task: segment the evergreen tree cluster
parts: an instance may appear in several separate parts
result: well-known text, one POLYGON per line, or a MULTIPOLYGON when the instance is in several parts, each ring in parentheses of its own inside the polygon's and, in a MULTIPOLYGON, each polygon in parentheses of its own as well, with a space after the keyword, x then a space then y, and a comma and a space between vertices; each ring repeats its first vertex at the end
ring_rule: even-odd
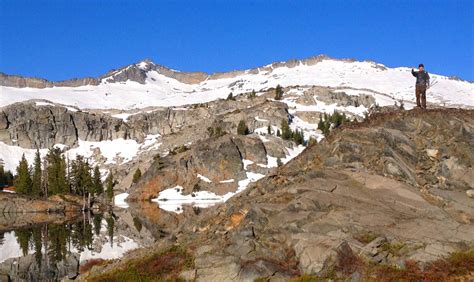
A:
POLYGON ((248 98, 251 100, 252 100, 256 97, 256 93, 255 90, 252 90, 252 92, 248 94, 248 98))
POLYGON ((10 171, 9 170, 5 171, 4 166, 0 164, 0 191, 3 187, 12 186, 13 184, 13 173, 10 171))
POLYGON ((320 119, 318 125, 318 129, 321 130, 325 137, 327 137, 332 129, 337 128, 343 124, 343 123, 350 122, 350 119, 344 114, 346 113, 340 114, 339 112, 335 111, 334 110, 334 114, 329 115, 325 112, 323 116, 320 116, 320 119))
MULTIPOLYGON (((22 157, 16 169, 16 175, 13 180, 17 193, 46 198, 52 195, 66 193, 83 196, 90 201, 91 197, 97 197, 102 195, 104 191, 104 186, 101 179, 101 174, 98 166, 92 167, 88 161, 83 156, 77 155, 75 160, 66 162, 66 160, 59 148, 51 148, 42 161, 39 151, 36 152, 33 165, 30 167, 24 155, 22 157)), ((110 172, 109 177, 112 184, 107 187, 111 186, 112 192, 107 194, 110 200, 113 196, 113 189, 114 183, 112 174, 110 172)), ((0 176, 2 175, 3 167, 0 167, 0 176)))
POLYGON ((277 85, 275 89, 275 100, 281 100, 283 96, 283 91, 281 86, 279 85, 277 85))
MULTIPOLYGON (((281 122, 281 138, 285 140, 291 140, 298 144, 304 144, 304 134, 303 130, 298 130, 297 128, 294 132, 290 127, 288 121, 284 118, 281 122)), ((279 131, 278 133, 277 131, 277 137, 278 135, 279 131)))
POLYGON ((209 137, 216 137, 214 138, 220 137, 228 133, 219 126, 215 126, 217 127, 208 127, 207 129, 209 137))

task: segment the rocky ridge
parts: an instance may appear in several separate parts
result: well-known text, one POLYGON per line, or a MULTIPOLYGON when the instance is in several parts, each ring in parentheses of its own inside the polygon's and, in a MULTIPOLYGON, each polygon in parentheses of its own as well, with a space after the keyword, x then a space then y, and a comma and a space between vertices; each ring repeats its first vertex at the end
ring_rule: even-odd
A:
MULTIPOLYGON (((194 265, 189 274, 198 281, 245 281, 257 279, 284 280, 300 275, 344 275, 331 272, 341 249, 353 253, 376 264, 397 265, 403 269, 405 260, 413 260, 424 263, 464 248, 473 248, 474 218, 474 204, 465 191, 472 189, 473 153, 472 141, 474 114, 473 110, 439 109, 439 110, 395 112, 374 116, 364 123, 351 125, 335 132, 325 141, 310 147, 294 160, 283 166, 216 209, 203 210, 194 217, 182 218, 178 227, 164 228, 167 240, 160 243, 162 247, 168 244, 178 244, 187 248, 194 256, 194 265)), ((119 262, 93 270, 92 275, 119 267, 130 259, 145 255, 149 251, 143 250, 119 262)))
MULTIPOLYGON (((144 84, 147 77, 146 72, 154 70, 161 74, 187 84, 196 84, 208 79, 231 78, 244 73, 255 73, 259 71, 270 71, 275 68, 282 67, 293 67, 301 64, 306 65, 313 65, 325 59, 330 59, 337 60, 324 55, 320 55, 301 60, 291 60, 284 62, 276 62, 269 65, 258 68, 247 70, 239 70, 227 72, 208 74, 204 72, 184 72, 176 71, 171 69, 154 63, 147 59, 131 65, 115 70, 111 70, 106 74, 97 78, 79 78, 55 82, 40 78, 25 77, 0 73, 0 86, 4 86, 20 88, 28 87, 33 88, 68 87, 75 87, 89 85, 97 85, 104 81, 110 83, 124 82, 129 80, 144 84)), ((355 61, 351 59, 343 59, 340 61, 355 61)))

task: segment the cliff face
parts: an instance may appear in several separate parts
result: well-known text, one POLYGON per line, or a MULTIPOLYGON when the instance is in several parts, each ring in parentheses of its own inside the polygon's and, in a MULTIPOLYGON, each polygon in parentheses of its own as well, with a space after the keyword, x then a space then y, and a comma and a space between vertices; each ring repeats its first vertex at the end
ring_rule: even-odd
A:
POLYGON ((109 116, 97 114, 90 114, 86 112, 72 111, 65 107, 50 105, 37 107, 34 102, 12 104, 2 109, 0 115, 0 141, 9 144, 19 145, 24 148, 49 148, 56 144, 61 144, 72 146, 76 144, 79 139, 83 140, 96 141, 119 138, 129 138, 131 134, 128 126, 120 119, 116 119, 109 116))
POLYGON ((81 111, 74 108, 44 102, 30 101, 13 104, 0 109, 0 141, 10 145, 16 145, 26 148, 49 148, 56 144, 63 144, 69 146, 77 145, 78 140, 91 141, 113 140, 119 138, 132 139, 142 143, 146 136, 152 134, 169 135, 184 131, 184 139, 193 140, 193 132, 187 129, 198 124, 199 131, 198 135, 207 135, 206 129, 217 119, 220 127, 229 132, 236 132, 235 125, 242 119, 247 119, 250 129, 266 126, 267 122, 257 121, 254 117, 259 115, 263 120, 267 117, 272 117, 275 125, 278 125, 282 118, 288 118, 286 105, 276 102, 267 102, 260 99, 258 103, 262 108, 255 107, 247 108, 249 103, 234 101, 217 101, 185 108, 154 108, 149 111, 142 111, 128 114, 127 120, 114 117, 108 112, 93 112, 81 111))

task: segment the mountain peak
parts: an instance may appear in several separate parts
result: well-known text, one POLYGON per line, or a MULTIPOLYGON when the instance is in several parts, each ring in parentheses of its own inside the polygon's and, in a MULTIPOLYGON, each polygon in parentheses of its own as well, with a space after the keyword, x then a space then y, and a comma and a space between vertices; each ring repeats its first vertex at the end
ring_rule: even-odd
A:
POLYGON ((143 70, 148 70, 152 68, 154 66, 156 66, 156 64, 151 60, 147 58, 143 60, 142 60, 135 64, 133 64, 143 70))

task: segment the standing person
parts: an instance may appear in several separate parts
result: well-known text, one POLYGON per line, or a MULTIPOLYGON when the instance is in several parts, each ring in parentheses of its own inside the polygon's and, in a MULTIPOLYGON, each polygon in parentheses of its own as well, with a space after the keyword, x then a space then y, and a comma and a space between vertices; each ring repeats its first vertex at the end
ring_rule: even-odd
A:
POLYGON ((430 77, 428 73, 424 70, 424 66, 423 64, 419 64, 418 71, 411 70, 413 76, 416 77, 416 88, 415 92, 416 96, 417 107, 420 108, 426 109, 426 91, 429 86, 430 81, 430 77))

